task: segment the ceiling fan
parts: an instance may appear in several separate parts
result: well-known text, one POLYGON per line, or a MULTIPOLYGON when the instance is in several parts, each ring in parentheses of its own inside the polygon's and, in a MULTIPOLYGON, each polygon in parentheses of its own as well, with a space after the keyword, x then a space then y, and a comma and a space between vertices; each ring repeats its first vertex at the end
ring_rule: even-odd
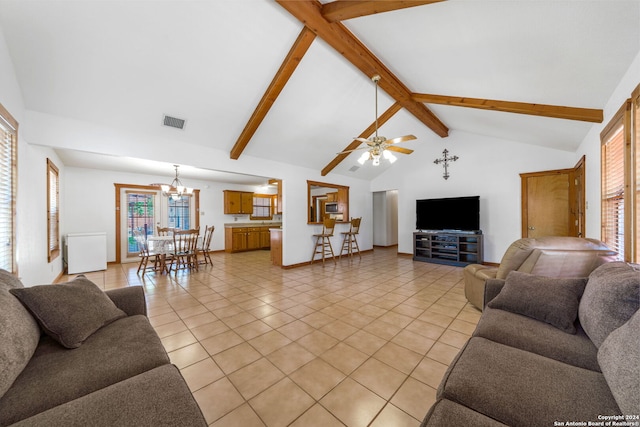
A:
POLYGON ((407 135, 391 139, 387 139, 383 136, 378 136, 378 83, 382 77, 375 75, 371 79, 375 84, 375 135, 367 139, 354 136, 354 140, 366 143, 366 147, 343 151, 337 154, 345 154, 360 150, 367 150, 362 154, 358 160, 359 164, 364 164, 368 160, 372 160, 372 164, 377 167, 380 163, 380 158, 383 157, 393 163, 398 159, 389 151, 393 151, 405 154, 411 154, 414 150, 396 146, 396 144, 416 139, 415 135, 407 135))

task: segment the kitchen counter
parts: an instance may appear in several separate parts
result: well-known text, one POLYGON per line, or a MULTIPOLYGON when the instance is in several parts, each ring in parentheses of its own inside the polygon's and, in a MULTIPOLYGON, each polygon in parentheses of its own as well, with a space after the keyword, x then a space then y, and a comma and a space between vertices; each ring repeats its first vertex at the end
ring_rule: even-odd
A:
POLYGON ((255 221, 257 222, 241 222, 225 223, 224 226, 226 228, 233 228, 256 227, 268 227, 270 228, 279 227, 283 226, 281 222, 272 222, 264 221, 266 222, 261 222, 255 221))

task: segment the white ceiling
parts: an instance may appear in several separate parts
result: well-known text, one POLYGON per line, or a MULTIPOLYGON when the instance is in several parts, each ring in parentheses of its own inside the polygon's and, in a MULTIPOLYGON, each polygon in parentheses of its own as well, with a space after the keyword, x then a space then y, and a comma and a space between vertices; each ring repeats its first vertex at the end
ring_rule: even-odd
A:
MULTIPOLYGON (((266 0, 88 0, 0 0, 0 21, 22 91, 26 109, 111 126, 127 132, 230 151, 303 26, 274 1, 266 0), (188 120, 183 131, 160 126, 164 113, 188 120)), ((413 92, 601 109, 640 49, 640 0, 565 1, 519 0, 453 0, 343 21, 345 25, 413 92)), ((320 170, 374 120, 374 83, 317 37, 243 154, 320 170)), ((588 123, 436 105, 427 105, 451 129, 574 152, 592 125, 588 123)), ((439 137, 403 109, 380 129, 387 138, 413 133, 419 139, 403 145, 417 151, 439 137)), ((370 162, 355 172, 348 171, 357 161, 358 153, 350 156, 331 172, 370 180, 389 167, 402 167, 402 157, 392 166, 371 167, 370 162)), ((59 150, 64 164, 102 163, 99 153, 89 153, 91 158, 59 150)), ((126 171, 133 159, 109 158, 102 167, 126 171)), ((383 112, 394 101, 381 91, 378 111, 383 112)), ((156 172, 166 174, 166 163, 156 172)))

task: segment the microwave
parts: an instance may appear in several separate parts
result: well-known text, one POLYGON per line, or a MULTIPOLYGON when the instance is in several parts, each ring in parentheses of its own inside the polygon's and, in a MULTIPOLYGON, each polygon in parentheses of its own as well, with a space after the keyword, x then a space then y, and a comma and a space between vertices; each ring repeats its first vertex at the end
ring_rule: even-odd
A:
POLYGON ((338 203, 332 202, 330 203, 326 203, 325 206, 325 213, 338 213, 338 203))

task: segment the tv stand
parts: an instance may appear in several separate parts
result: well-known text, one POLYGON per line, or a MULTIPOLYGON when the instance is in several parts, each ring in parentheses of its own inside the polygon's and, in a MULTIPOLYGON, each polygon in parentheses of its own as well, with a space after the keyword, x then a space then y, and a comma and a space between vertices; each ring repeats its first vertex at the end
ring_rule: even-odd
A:
POLYGON ((414 233, 414 253, 413 260, 418 261, 458 266, 463 266, 474 263, 482 264, 483 260, 483 237, 481 231, 467 232, 427 231, 425 232, 419 231, 414 233))

